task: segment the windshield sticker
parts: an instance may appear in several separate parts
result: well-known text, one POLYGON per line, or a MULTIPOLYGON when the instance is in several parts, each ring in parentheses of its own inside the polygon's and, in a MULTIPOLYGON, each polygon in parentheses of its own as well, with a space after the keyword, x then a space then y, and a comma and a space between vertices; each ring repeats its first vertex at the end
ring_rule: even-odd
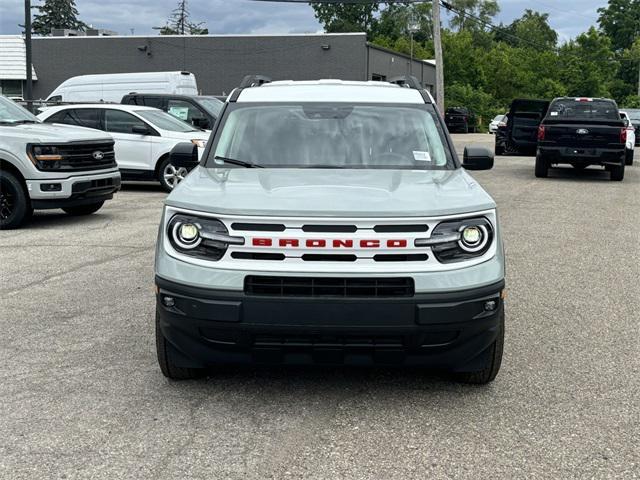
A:
POLYGON ((413 151, 414 160, 417 161, 426 162, 430 162, 432 161, 429 152, 425 151, 413 151))

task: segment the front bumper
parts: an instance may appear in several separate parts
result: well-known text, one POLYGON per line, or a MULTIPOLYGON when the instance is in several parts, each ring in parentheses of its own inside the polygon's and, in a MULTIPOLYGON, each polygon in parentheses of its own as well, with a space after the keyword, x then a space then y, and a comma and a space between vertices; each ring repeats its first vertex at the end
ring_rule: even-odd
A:
POLYGON ((58 178, 53 175, 37 178, 27 179, 26 182, 29 195, 32 200, 56 200, 67 199, 78 194, 92 186, 87 184, 93 182, 95 186, 99 184, 106 185, 109 180, 118 187, 113 193, 120 187, 121 176, 119 171, 116 167, 105 172, 96 171, 92 173, 88 173, 76 174, 65 177, 58 178), (48 191, 42 187, 48 184, 59 184, 59 190, 53 191, 48 191))
POLYGON ((539 146, 537 151, 539 156, 540 155, 551 163, 563 163, 593 165, 619 165, 624 164, 625 158, 625 147, 617 148, 598 148, 557 146, 551 147, 543 146, 539 146))
POLYGON ((46 181, 27 181, 31 199, 31 203, 34 209, 50 209, 72 207, 93 204, 113 198, 113 194, 119 190, 121 186, 120 172, 112 172, 108 174, 73 177, 62 180, 54 179, 46 181), (61 192, 42 192, 40 184, 61 184, 61 192))
POLYGON ((160 330, 173 350, 178 366, 196 368, 228 363, 367 365, 417 365, 453 371, 478 371, 486 365, 487 348, 496 340, 503 304, 504 280, 487 286, 447 293, 417 293, 411 297, 371 298, 301 297, 279 297, 251 295, 236 291, 209 289, 187 286, 156 277, 158 292, 156 305, 160 330), (485 304, 494 301, 495 309, 487 312, 485 304), (170 297, 169 307, 165 297, 170 297))

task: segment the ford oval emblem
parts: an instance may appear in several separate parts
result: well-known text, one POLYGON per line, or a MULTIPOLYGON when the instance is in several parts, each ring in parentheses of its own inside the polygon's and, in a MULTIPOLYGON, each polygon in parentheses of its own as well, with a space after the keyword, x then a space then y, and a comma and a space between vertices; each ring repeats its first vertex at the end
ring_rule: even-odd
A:
POLYGON ((589 130, 585 129, 583 129, 581 128, 576 131, 577 134, 584 135, 589 133, 589 130))
POLYGON ((92 155, 94 159, 99 161, 100 160, 104 159, 104 153, 101 151, 94 151, 92 155))

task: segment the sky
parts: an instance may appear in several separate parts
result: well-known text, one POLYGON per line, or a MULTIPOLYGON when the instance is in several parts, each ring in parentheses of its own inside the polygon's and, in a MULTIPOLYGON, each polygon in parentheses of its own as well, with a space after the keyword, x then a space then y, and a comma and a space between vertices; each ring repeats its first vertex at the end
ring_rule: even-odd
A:
MULTIPOLYGON (((255 2, 250 0, 188 0, 192 22, 205 22, 211 34, 257 34, 306 33, 323 31, 315 19, 311 7, 305 4, 255 2)), ((104 28, 115 31, 122 35, 138 35, 155 34, 153 27, 163 26, 177 4, 177 0, 76 0, 80 19, 96 28, 104 28)), ((493 23, 509 23, 514 19, 520 17, 526 8, 549 13, 551 25, 558 31, 561 41, 573 38, 597 23, 597 8, 607 5, 605 0, 499 0, 501 11, 493 23)), ((22 31, 18 24, 24 21, 24 0, 0 0, 0 34, 17 34, 22 31)), ((31 0, 33 5, 41 4, 41 0, 31 0)))

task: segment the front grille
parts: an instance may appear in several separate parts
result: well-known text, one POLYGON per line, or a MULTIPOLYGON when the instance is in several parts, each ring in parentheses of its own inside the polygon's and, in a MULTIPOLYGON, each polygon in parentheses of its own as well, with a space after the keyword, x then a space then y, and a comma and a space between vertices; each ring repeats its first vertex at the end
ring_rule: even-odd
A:
POLYGON ((404 344, 402 336, 382 335, 367 335, 347 334, 339 335, 317 334, 257 334, 251 337, 253 345, 259 347, 300 347, 333 348, 402 348, 404 344))
POLYGON ((42 170, 71 171, 82 171, 103 169, 115 167, 116 163, 113 140, 108 142, 80 142, 64 144, 55 146, 62 160, 54 162, 50 161, 46 162, 42 162, 42 170), (94 158, 97 152, 102 153, 102 158, 94 158))
POLYGON ((412 278, 338 278, 304 277, 256 276, 247 276, 245 279, 244 292, 248 295, 286 297, 352 297, 356 298, 373 297, 410 297, 414 295, 414 283, 412 278))

